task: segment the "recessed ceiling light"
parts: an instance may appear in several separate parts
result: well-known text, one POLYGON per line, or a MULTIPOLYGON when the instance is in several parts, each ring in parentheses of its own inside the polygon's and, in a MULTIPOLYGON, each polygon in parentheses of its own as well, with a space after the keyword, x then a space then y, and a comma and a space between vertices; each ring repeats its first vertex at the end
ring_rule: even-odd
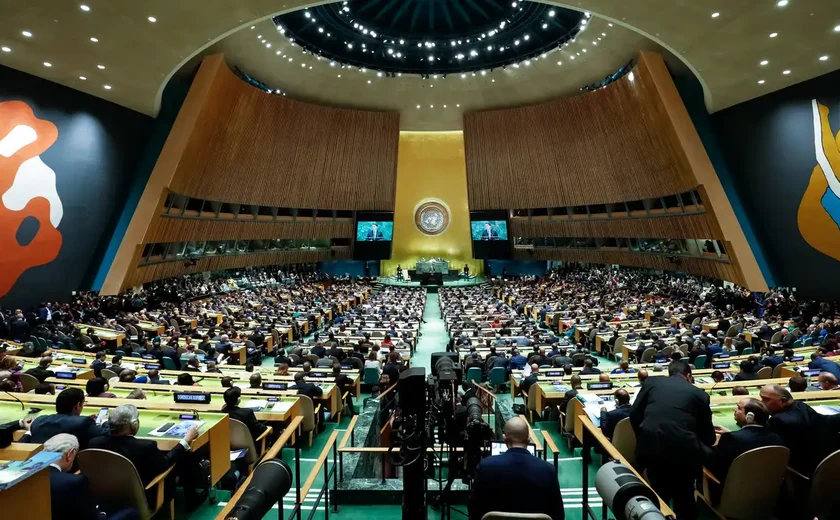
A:
POLYGON ((417 105, 417 109, 420 109, 421 107, 421 105, 417 105))
POLYGON ((7 53, 11 52, 11 48, 5 46, 1 48, 0 49, 0 50, 7 53))
POLYGON ((370 84, 371 82, 371 80, 367 80, 367 83, 370 84))
POLYGON ((834 31, 836 32, 840 32, 840 25, 838 25, 834 27, 834 31))
POLYGON ((23 36, 28 38, 33 36, 31 32, 25 30, 21 33, 23 36))
POLYGON ((111 90, 112 88, 111 86, 106 84, 105 86, 104 84, 104 88, 107 90, 111 90))
POLYGON ((770 33, 769 36, 770 38, 774 38, 778 36, 778 33, 776 32, 772 32, 774 33, 770 33))
POLYGON ((563 64, 561 63, 563 62, 559 61, 557 62, 558 66, 560 66, 563 64))
POLYGON ((456 104, 456 108, 457 106, 459 109, 460 105, 461 104, 456 104))
POLYGON ((783 73, 783 75, 789 75, 791 72, 791 70, 784 70, 783 73))
POLYGON ((83 81, 85 81, 88 79, 84 76, 79 76, 79 79, 83 81))
POLYGON ((826 61, 830 58, 829 57, 828 55, 824 55, 819 58, 820 61, 826 61))
POLYGON ((769 64, 769 61, 767 60, 762 60, 760 63, 761 66, 765 66, 769 64))
POLYGON ((90 11, 90 7, 84 4, 82 4, 81 6, 80 4, 80 9, 85 12, 89 12, 90 11))
POLYGON ((784 7, 788 5, 788 0, 779 0, 776 4, 780 7, 784 7))
POLYGON ((759 84, 764 84, 765 82, 765 80, 761 79, 763 80, 759 80, 758 83, 759 84))
POLYGON ((48 67, 52 67, 52 64, 49 62, 43 62, 43 64, 44 66, 50 68, 48 67))
POLYGON ((152 23, 156 23, 157 21, 157 19, 153 16, 149 16, 147 19, 148 21, 152 23))
POLYGON ((340 78, 343 76, 340 74, 338 74, 337 77, 340 78))
POLYGON ((100 64, 101 65, 97 65, 97 68, 101 70, 104 70, 105 68, 105 66, 100 64))
POLYGON ((612 23, 608 23, 609 28, 610 27, 613 27, 613 24, 612 23))
POLYGON ((430 108, 434 108, 434 105, 430 105, 430 108))
POLYGON ((443 108, 447 108, 447 105, 443 105, 443 108))
POLYGON ((254 28, 256 27, 252 25, 250 28, 252 30, 256 29, 254 28))
POLYGON ((711 14, 711 17, 713 18, 717 18, 721 15, 720 14, 719 12, 715 12, 711 14))
POLYGON ((94 37, 92 37, 91 36, 90 41, 94 43, 98 43, 99 42, 98 38, 94 37))

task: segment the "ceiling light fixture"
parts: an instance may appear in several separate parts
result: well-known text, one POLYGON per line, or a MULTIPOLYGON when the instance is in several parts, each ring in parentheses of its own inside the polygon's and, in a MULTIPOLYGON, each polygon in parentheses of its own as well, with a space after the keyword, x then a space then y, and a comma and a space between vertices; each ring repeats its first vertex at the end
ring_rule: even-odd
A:
POLYGON ((765 66, 769 64, 769 61, 767 60, 762 60, 760 63, 761 66, 765 66))
POLYGON ((836 25, 838 26, 835 26, 833 30, 835 31, 833 32, 840 32, 840 25, 836 25))
POLYGON ((11 48, 5 46, 1 48, 0 49, 1 50, 7 53, 11 52, 11 48))
POLYGON ((769 36, 770 38, 774 38, 778 36, 778 33, 776 32, 772 32, 774 33, 770 33, 769 36))
POLYGON ((96 66, 98 67, 97 68, 101 70, 104 70, 105 68, 105 66, 100 64, 96 66))
POLYGON ((780 0, 777 2, 777 6, 782 7, 784 7, 788 5, 788 0, 780 0))
POLYGON ((783 75, 789 75, 791 72, 791 70, 784 70, 783 73, 783 75))
POLYGON ((157 21, 156 17, 152 16, 150 16, 146 19, 151 23, 156 23, 157 21))
POLYGON ((94 43, 98 43, 99 42, 98 38, 94 37, 92 37, 91 36, 90 41, 94 43))
POLYGON ((33 35, 30 31, 24 30, 21 34, 25 37, 27 37, 28 38, 33 36, 33 35))
POLYGON ((719 12, 715 12, 711 14, 711 17, 713 18, 717 18, 721 15, 720 14, 719 12))
POLYGON ((819 58, 820 61, 826 61, 830 58, 829 57, 828 55, 824 55, 819 58))
POLYGON ((111 86, 106 84, 105 86, 104 84, 104 88, 107 90, 111 90, 112 88, 111 86))
POLYGON ((765 80, 761 79, 763 80, 759 80, 758 83, 759 84, 764 84, 765 82, 765 80))
POLYGON ((88 79, 84 76, 79 76, 79 79, 83 81, 85 81, 88 79))
POLYGON ((48 68, 52 67, 52 64, 49 62, 43 62, 43 65, 48 68))
POLYGON ((83 4, 79 6, 81 10, 85 12, 89 12, 90 11, 90 7, 84 4, 83 4))

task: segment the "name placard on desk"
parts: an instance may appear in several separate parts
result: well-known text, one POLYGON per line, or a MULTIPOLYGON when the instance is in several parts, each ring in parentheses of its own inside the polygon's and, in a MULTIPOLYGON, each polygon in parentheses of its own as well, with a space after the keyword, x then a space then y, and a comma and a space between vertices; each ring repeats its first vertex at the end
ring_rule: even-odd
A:
POLYGON ((288 390, 288 383, 272 382, 266 382, 262 384, 263 390, 288 390))
POLYGON ((85 358, 71 358, 71 362, 75 364, 87 364, 87 362, 85 358))
POLYGON ((550 370, 543 373, 547 377, 552 377, 550 378, 557 377, 561 377, 565 374, 563 370, 550 370))
POLYGON ((730 362, 722 362, 720 363, 713 363, 712 366, 713 369, 726 369, 730 368, 730 362))
POLYGON ((173 394, 175 403, 209 404, 211 400, 211 393, 187 392, 174 392, 173 394))
POLYGON ((77 375, 73 372, 56 372, 55 374, 56 378, 65 379, 76 379, 77 375))
POLYGON ((608 390, 613 388, 613 382, 592 382, 587 384, 587 390, 608 390))

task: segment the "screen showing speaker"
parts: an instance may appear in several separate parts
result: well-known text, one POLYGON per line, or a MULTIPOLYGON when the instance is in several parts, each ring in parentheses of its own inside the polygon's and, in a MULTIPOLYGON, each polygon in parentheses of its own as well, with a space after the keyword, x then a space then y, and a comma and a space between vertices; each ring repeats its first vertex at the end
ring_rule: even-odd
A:
POLYGON ((374 260, 389 259, 391 255, 393 236, 394 221, 393 213, 383 212, 357 212, 356 217, 356 230, 354 248, 354 260, 374 260))
POLYGON ((503 220, 495 220, 491 221, 471 221, 471 232, 473 241, 485 241, 508 240, 507 222, 503 220))
POLYGON ((472 211, 470 220, 473 257, 477 259, 507 259, 511 257, 511 248, 508 231, 508 216, 506 210, 495 210, 493 211, 472 211))
POLYGON ((391 241, 393 240, 393 222, 381 221, 359 221, 357 224, 357 230, 356 239, 358 242, 391 241))

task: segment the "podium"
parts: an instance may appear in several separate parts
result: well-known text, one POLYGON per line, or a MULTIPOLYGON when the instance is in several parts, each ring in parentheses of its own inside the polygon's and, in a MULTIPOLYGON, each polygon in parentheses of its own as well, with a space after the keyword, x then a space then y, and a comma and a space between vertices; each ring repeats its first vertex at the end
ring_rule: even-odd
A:
POLYGON ((432 273, 430 272, 422 273, 421 286, 436 285, 443 286, 443 274, 439 272, 432 273))
POLYGON ((435 273, 444 274, 449 274, 449 261, 439 261, 435 260, 433 261, 418 261, 416 264, 416 270, 417 274, 435 273))

